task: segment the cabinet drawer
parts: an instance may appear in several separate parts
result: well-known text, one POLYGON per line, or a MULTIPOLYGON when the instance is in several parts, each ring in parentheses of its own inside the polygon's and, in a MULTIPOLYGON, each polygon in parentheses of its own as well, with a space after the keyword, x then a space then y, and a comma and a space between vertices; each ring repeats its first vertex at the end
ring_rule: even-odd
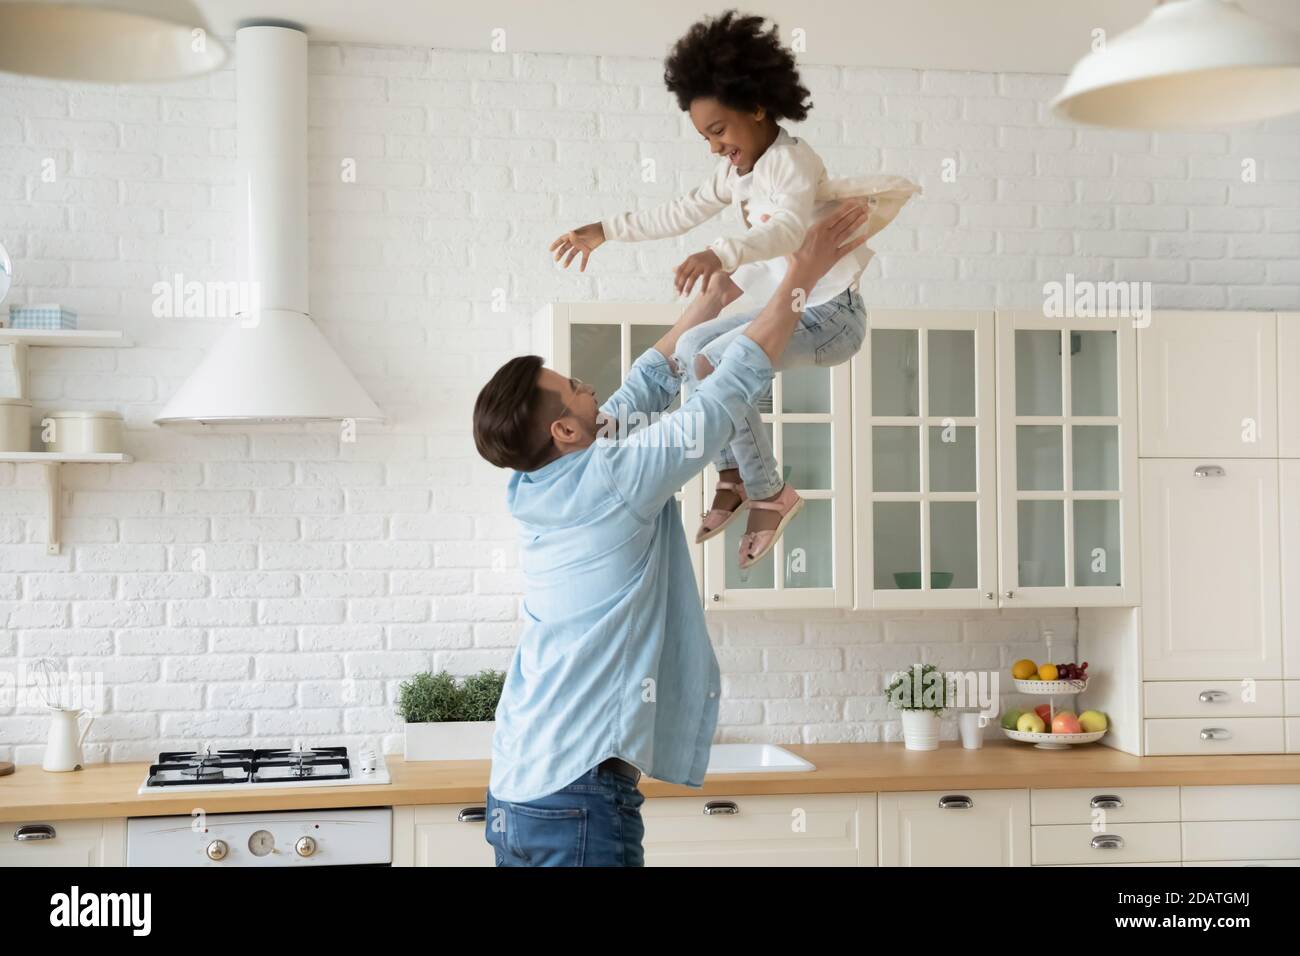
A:
POLYGON ((1252 785, 1238 786, 1181 787, 1182 818, 1183 822, 1249 820, 1300 820, 1300 785, 1252 785))
POLYGON ((645 832, 643 843, 647 865, 695 866, 842 865, 876 864, 875 795, 798 795, 659 798, 648 800, 641 806, 645 832))
POLYGON ((1090 789, 1035 789, 1031 791, 1031 813, 1033 825, 1091 824, 1099 818, 1104 826, 1123 823, 1174 822, 1179 821, 1179 792, 1177 787, 1123 788, 1100 788, 1090 789), (1109 806, 1110 798, 1118 800, 1121 805, 1117 807, 1109 806), (1105 812, 1100 818, 1093 816, 1100 812, 1105 812))
POLYGON ((1145 716, 1149 718, 1220 716, 1251 717, 1270 717, 1283 715, 1283 681, 1256 681, 1246 684, 1239 680, 1222 681, 1186 681, 1146 682, 1143 686, 1145 716), (1253 693, 1254 700, 1242 699, 1253 693))
POLYGON ((1155 823, 1109 824, 1100 834, 1087 824, 1071 825, 1033 826, 1032 831, 1032 859, 1034 865, 1117 863, 1153 863, 1180 859, 1179 825, 1176 821, 1155 823))
POLYGON ((402 806, 393 809, 393 840, 392 861, 394 866, 439 867, 489 867, 495 864, 494 848, 485 840, 486 804, 480 803, 460 805, 402 806))
POLYGON ((906 793, 883 793, 879 795, 879 830, 880 862, 882 866, 1026 866, 1030 864, 1029 838, 1030 824, 1029 794, 1027 790, 972 790, 968 791, 933 791, 906 793))
POLYGON ((1284 722, 1282 718, 1246 718, 1242 717, 1208 718, 1179 718, 1149 719, 1144 721, 1146 755, 1265 753, 1284 753, 1284 722), (1205 739, 1202 734, 1218 733, 1220 739, 1205 739))
POLYGON ((96 819, 92 820, 34 821, 27 823, 6 822, 0 825, 0 867, 19 866, 96 867, 125 866, 126 819, 96 819), (21 831, 50 833, 52 838, 18 841, 15 836, 21 831))
POLYGON ((1202 861, 1294 859, 1300 857, 1300 820, 1252 820, 1247 821, 1183 822, 1182 827, 1183 860, 1188 861, 1202 861))

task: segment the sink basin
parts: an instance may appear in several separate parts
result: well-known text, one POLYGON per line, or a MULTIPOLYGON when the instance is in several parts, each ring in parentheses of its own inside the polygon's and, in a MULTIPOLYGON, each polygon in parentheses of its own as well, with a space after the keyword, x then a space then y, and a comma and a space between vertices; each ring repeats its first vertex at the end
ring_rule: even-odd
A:
POLYGON ((814 765, 793 753, 776 745, 753 743, 727 743, 712 745, 706 774, 764 773, 781 772, 807 772, 815 769, 814 765))

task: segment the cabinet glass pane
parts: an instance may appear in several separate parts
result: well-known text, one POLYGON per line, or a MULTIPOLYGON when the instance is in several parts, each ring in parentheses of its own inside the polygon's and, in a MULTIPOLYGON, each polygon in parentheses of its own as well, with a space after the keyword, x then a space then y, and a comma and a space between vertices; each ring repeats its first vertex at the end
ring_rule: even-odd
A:
POLYGON ((1075 575, 1074 586, 1118 586, 1121 582, 1121 551, 1120 504, 1115 500, 1076 500, 1073 504, 1074 521, 1075 575))
POLYGON ((1063 490, 1063 461, 1062 428, 1058 426, 1017 425, 1016 430, 1017 483, 1018 490, 1063 490))
POLYGON ((1076 416, 1118 416, 1118 380, 1117 331, 1087 331, 1071 333, 1071 384, 1072 402, 1071 413, 1076 416))
POLYGON ((833 549, 834 538, 832 521, 833 504, 830 500, 806 500, 804 507, 791 521, 783 535, 784 555, 784 585, 788 588, 829 588, 834 586, 833 549))
POLYGON ((573 376, 590 385, 595 389, 598 402, 602 403, 612 396, 621 384, 623 377, 621 363, 621 329, 619 325, 572 324, 570 328, 570 365, 573 376))
POLYGON ((797 489, 821 489, 828 490, 832 488, 832 432, 830 424, 804 424, 788 423, 783 426, 783 446, 781 457, 785 467, 785 479, 797 489))
MULTIPOLYGON (((630 339, 630 361, 634 362, 648 349, 652 348, 664 334, 670 330, 671 326, 651 325, 638 325, 629 325, 630 339)), ((673 410, 680 406, 681 399, 680 394, 668 409, 673 410)))
POLYGON ((916 330, 879 329, 871 331, 871 363, 872 413, 876 416, 919 416, 919 372, 918 334, 916 330))
POLYGON ((1064 501, 1018 501, 1017 506, 1019 564, 1019 586, 1027 587, 1065 586, 1064 552, 1064 501))
POLYGON ((928 335, 928 415, 935 416, 970 417, 976 415, 975 358, 975 335, 973 330, 929 330, 928 335))
POLYGON ((873 533, 874 585, 875 589, 890 590, 904 588, 918 588, 920 584, 920 502, 874 502, 873 506, 873 533))
POLYGON ((976 428, 972 426, 949 427, 943 426, 931 426, 929 430, 930 491, 953 492, 958 491, 977 492, 977 465, 976 428))
POLYGON ((931 586, 936 589, 949 588, 974 588, 978 586, 978 533, 977 506, 975 502, 930 502, 931 569, 931 586))
POLYGON ((1072 429, 1072 459, 1073 487, 1077 490, 1119 490, 1119 447, 1118 426, 1084 426, 1074 425, 1072 429))
POLYGON ((1061 333, 1049 330, 1016 330, 1015 335, 1015 414, 1021 416, 1053 416, 1062 414, 1061 333))
POLYGON ((872 435, 873 489, 881 492, 920 491, 919 441, 920 427, 902 426, 873 426, 872 435))
POLYGON ((803 367, 780 372, 783 398, 783 411, 793 413, 830 413, 831 374, 829 369, 818 367, 803 367))
POLYGON ((737 556, 741 538, 745 531, 747 523, 746 518, 738 518, 729 525, 723 534, 725 552, 724 556, 726 589, 774 589, 774 561, 775 549, 756 564, 746 569, 740 569, 737 563, 737 556))

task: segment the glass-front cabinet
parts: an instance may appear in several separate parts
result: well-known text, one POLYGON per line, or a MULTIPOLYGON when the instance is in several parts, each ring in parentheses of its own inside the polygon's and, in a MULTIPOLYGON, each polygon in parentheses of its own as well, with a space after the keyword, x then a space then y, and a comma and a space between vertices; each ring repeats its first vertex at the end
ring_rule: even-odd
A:
MULTIPOLYGON (((805 367, 778 373, 758 407, 784 478, 806 502, 767 557, 745 571, 738 567, 738 549, 748 516, 738 517, 719 535, 705 543, 705 597, 707 609, 851 607, 852 600, 852 428, 850 365, 834 367, 805 367)), ((713 466, 705 470, 704 501, 711 503, 718 474, 713 466)))
MULTIPOLYGON (((594 387, 599 402, 607 400, 620 386, 633 361, 670 329, 681 310, 673 305, 571 303, 546 306, 533 319, 533 348, 540 350, 549 365, 561 374, 577 378, 594 387)), ((697 476, 687 483, 677 495, 688 545, 691 551, 697 586, 704 593, 702 547, 693 543, 700 519, 703 477, 697 476)), ((671 408, 680 406, 680 396, 671 408)))
POLYGON ((1000 313, 997 363, 1001 542, 1000 603, 1004 606, 1083 606, 1136 604, 1138 599, 1137 432, 1135 335, 1131 318, 1051 318, 1029 311, 1000 313))
POLYGON ((977 608, 998 606, 995 360, 995 324, 993 312, 871 310, 866 346, 854 361, 856 545, 856 605, 861 608, 977 608))

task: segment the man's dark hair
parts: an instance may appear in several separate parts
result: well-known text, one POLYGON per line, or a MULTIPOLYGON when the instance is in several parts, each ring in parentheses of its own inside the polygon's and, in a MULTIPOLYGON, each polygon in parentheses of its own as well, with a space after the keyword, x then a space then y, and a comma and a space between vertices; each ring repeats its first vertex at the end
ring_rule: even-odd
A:
POLYGON ((679 39, 666 59, 664 79, 668 90, 676 96, 680 108, 685 111, 696 98, 713 97, 730 109, 751 112, 762 106, 774 119, 804 120, 812 106, 809 90, 802 86, 793 54, 780 43, 777 25, 764 30, 764 18, 730 10, 717 17, 697 22, 679 39))
POLYGON ((554 449, 546 426, 562 411, 557 398, 538 386, 538 377, 545 361, 538 355, 525 355, 510 360, 497 371, 478 394, 473 413, 473 436, 479 455, 494 465, 519 471, 531 471, 546 463, 554 449))

